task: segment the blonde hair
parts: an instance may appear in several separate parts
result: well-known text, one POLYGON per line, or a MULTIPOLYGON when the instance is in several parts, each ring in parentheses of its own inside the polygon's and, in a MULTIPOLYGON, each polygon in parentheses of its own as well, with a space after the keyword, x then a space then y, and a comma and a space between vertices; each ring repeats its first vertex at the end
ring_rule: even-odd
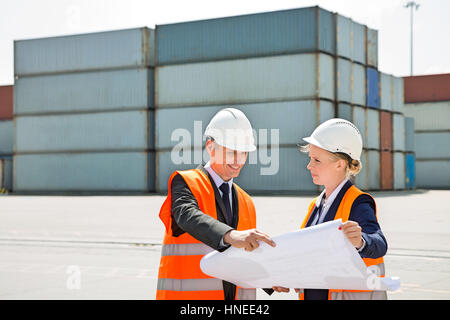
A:
MULTIPOLYGON (((330 154, 330 158, 332 161, 345 160, 347 164, 346 169, 346 177, 349 178, 352 176, 356 176, 361 170, 362 169, 362 165, 361 161, 360 161, 353 159, 348 155, 344 153, 338 152, 334 153, 329 151, 326 151, 330 154)), ((299 147, 301 152, 305 153, 309 153, 310 149, 309 144, 306 145, 300 146, 299 147)))

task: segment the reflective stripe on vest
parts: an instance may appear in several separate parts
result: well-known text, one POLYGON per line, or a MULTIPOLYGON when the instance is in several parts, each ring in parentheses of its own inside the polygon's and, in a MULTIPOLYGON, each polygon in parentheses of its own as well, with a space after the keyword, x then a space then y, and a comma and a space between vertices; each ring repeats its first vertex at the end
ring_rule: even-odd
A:
MULTIPOLYGON (((168 195, 164 202, 159 215, 166 228, 161 254, 161 259, 158 276, 158 282, 156 299, 185 300, 207 299, 223 300, 224 296, 222 280, 210 277, 202 272, 200 268, 201 257, 214 250, 186 233, 177 237, 173 236, 171 228, 171 194, 170 189, 173 178, 178 174, 182 176, 195 198, 201 211, 217 220, 214 190, 206 174, 199 170, 195 170, 177 171, 170 177, 168 195)), ((238 199, 238 209, 239 217, 237 230, 251 229, 256 227, 256 218, 254 206, 252 200, 244 191, 234 184, 238 199)), ((256 299, 256 289, 244 289, 237 287, 236 299, 256 299)))
MULTIPOLYGON (((357 197, 363 194, 367 195, 371 197, 371 195, 360 190, 353 185, 345 193, 337 210, 334 220, 338 219, 342 219, 342 222, 346 222, 349 218, 352 206, 357 197)), ((374 291, 352 290, 330 289, 329 292, 329 299, 367 299, 368 296, 371 299, 383 299, 387 294, 373 294, 373 292, 385 292, 383 291, 374 291)), ((366 258, 362 258, 369 270, 375 273, 380 277, 384 277, 385 273, 384 259, 381 257, 376 259, 366 258)), ((301 229, 305 227, 314 209, 317 198, 316 198, 309 204, 308 212, 301 226, 301 229)), ((299 295, 299 299, 303 301, 304 295, 302 290, 299 295)), ((376 204, 375 206, 375 216, 376 214, 376 204)))

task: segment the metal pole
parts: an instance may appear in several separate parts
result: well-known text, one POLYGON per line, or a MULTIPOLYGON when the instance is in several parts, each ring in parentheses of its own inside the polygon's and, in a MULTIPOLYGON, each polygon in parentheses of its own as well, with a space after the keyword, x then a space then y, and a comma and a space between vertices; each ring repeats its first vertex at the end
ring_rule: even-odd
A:
POLYGON ((405 6, 405 8, 409 8, 409 6, 411 10, 410 15, 410 74, 412 77, 413 73, 413 12, 415 8, 416 10, 419 8, 419 4, 418 4, 414 1, 409 1, 405 6))

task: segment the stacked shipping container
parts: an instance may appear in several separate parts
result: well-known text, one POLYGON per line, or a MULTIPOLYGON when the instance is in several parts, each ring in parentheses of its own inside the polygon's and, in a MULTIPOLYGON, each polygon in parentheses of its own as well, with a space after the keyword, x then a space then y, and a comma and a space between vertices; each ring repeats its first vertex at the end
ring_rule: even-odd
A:
POLYGON ((0 86, 0 191, 11 190, 12 188, 12 162, 14 126, 13 121, 13 85, 8 86, 0 86))
POLYGON ((14 115, 15 119, 14 190, 19 192, 36 191, 154 191, 154 120, 153 101, 154 31, 146 28, 133 29, 51 38, 15 41, 15 84, 14 115))

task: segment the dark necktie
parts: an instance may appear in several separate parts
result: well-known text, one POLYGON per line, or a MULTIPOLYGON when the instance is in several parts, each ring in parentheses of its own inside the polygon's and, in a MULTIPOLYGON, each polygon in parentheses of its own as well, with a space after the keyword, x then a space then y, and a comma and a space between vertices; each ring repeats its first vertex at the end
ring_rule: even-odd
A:
POLYGON ((220 187, 220 189, 222 192, 222 198, 226 211, 225 213, 227 222, 230 226, 233 220, 233 214, 231 208, 229 196, 230 192, 230 188, 228 183, 224 182, 220 187))

